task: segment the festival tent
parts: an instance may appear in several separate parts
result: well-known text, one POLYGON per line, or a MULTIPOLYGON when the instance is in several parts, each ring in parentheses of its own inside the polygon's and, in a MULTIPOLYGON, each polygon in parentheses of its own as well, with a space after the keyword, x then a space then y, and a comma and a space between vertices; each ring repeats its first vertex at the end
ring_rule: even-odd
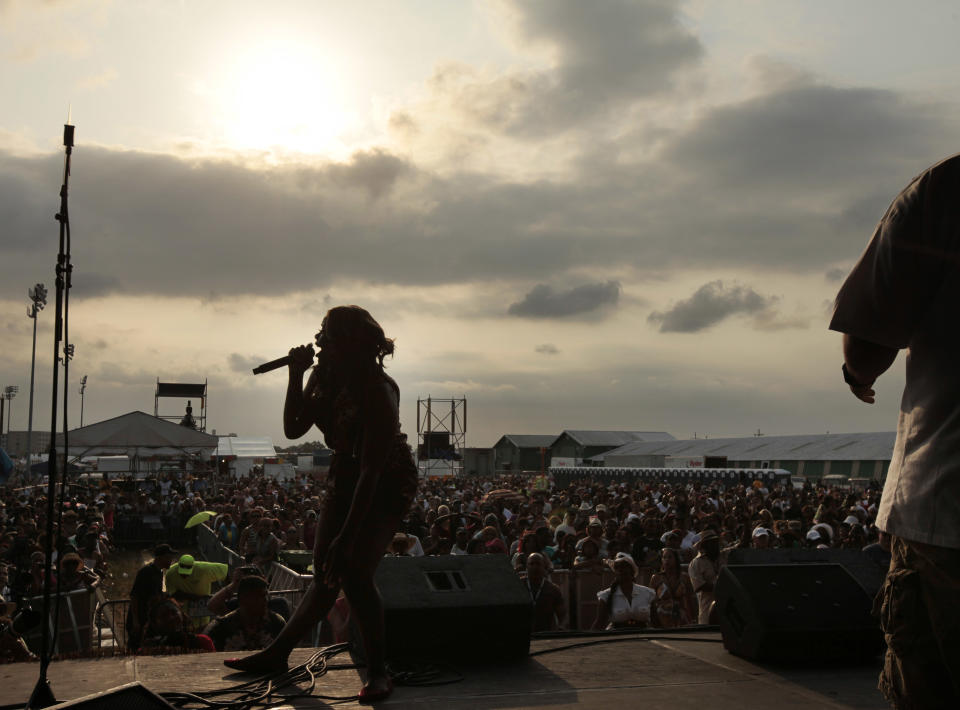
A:
MULTIPOLYGON (((140 411, 136 411, 67 432, 68 454, 77 457, 123 455, 136 459, 160 456, 196 456, 208 458, 216 451, 218 438, 153 416, 140 411)), ((59 452, 63 452, 63 436, 58 434, 57 447, 59 452)))
POLYGON ((231 473, 235 476, 241 476, 248 475, 254 466, 263 464, 276 460, 277 453, 271 437, 243 437, 227 436, 219 438, 216 455, 219 460, 227 462, 231 473))

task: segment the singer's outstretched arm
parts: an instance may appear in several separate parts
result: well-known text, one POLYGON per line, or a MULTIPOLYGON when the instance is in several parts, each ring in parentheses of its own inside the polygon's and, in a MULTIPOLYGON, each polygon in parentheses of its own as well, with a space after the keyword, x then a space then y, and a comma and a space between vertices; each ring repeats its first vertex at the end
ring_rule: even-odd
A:
MULTIPOLYGON (((303 375, 313 362, 313 348, 308 345, 292 348, 289 353, 290 361, 288 365, 288 384, 283 413, 284 433, 288 439, 297 439, 305 435, 316 420, 316 413, 310 399, 304 396, 303 381, 303 375)), ((308 389, 315 385, 314 378, 318 377, 316 369, 308 382, 308 389)))

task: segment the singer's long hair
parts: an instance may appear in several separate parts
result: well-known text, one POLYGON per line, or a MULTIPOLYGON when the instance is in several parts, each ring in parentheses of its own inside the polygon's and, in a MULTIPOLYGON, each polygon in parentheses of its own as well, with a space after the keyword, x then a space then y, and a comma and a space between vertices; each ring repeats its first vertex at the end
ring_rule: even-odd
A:
POLYGON ((384 358, 388 355, 392 356, 395 348, 394 340, 386 337, 383 329, 368 311, 356 305, 347 305, 331 308, 324 318, 322 328, 336 341, 346 343, 348 348, 355 349, 363 357, 369 356, 375 360, 380 367, 384 368, 384 358))

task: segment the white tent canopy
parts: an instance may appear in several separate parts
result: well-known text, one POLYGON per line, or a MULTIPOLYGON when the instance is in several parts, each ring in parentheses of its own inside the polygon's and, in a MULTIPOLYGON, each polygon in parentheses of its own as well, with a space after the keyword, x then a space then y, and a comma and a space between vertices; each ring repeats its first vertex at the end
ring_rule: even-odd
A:
POLYGON ((225 437, 220 437, 217 446, 217 457, 234 456, 238 458, 265 458, 276 457, 277 453, 271 437, 225 437))
MULTIPOLYGON (((209 457, 217 450, 217 437, 184 427, 139 411, 135 411, 114 418, 69 431, 68 436, 68 454, 79 457, 94 456, 125 455, 131 457, 156 456, 178 456, 187 455, 209 457)), ((57 438, 57 450, 63 452, 63 438, 61 434, 57 438)))

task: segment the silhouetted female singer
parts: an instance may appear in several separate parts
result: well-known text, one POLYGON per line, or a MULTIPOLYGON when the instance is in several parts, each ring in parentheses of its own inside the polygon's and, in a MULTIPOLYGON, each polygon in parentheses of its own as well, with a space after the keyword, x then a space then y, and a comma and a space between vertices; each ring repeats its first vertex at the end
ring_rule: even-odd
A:
POLYGON ((223 661, 228 667, 247 672, 267 672, 286 669, 288 655, 309 628, 328 614, 342 586, 361 632, 366 653, 368 677, 359 698, 369 701, 385 697, 393 690, 384 662, 384 629, 382 603, 374 582, 374 572, 417 492, 417 470, 399 422, 399 388, 383 369, 383 357, 393 354, 394 343, 366 310, 354 305, 335 307, 328 312, 315 339, 320 351, 305 388, 302 378, 313 362, 314 350, 310 344, 290 349, 289 380, 284 409, 284 432, 290 440, 304 436, 314 424, 322 431, 327 445, 334 450, 329 473, 332 486, 324 503, 314 548, 314 578, 299 606, 279 636, 265 649, 247 657, 223 661))

